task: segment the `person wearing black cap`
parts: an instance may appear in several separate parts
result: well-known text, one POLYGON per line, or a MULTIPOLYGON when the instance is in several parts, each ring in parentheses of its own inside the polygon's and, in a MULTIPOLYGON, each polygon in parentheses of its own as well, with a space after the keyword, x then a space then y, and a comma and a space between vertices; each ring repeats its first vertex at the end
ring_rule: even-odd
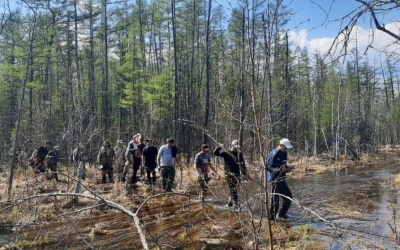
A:
POLYGON ((213 154, 217 156, 223 157, 225 164, 225 176, 230 192, 230 198, 227 206, 234 209, 239 209, 239 199, 237 190, 239 186, 240 182, 240 178, 241 174, 246 175, 247 171, 243 156, 242 154, 238 152, 240 145, 238 140, 233 140, 231 144, 230 150, 227 150, 222 147, 222 145, 217 147, 214 151, 213 154))
POLYGON ((175 163, 179 165, 179 159, 178 161, 177 155, 178 151, 176 146, 174 144, 174 140, 173 138, 169 138, 168 140, 167 138, 167 144, 164 145, 160 147, 157 157, 157 161, 159 166, 160 166, 161 171, 162 183, 162 188, 167 192, 171 192, 175 177, 175 163))
POLYGON ((38 173, 43 173, 46 171, 45 162, 44 162, 48 153, 51 148, 51 141, 46 141, 44 145, 41 146, 32 153, 31 161, 29 162, 32 162, 31 165, 34 170, 35 173, 40 174, 38 173))
POLYGON ((209 151, 209 147, 206 143, 201 146, 201 150, 195 157, 193 166, 198 175, 198 180, 200 184, 200 188, 204 191, 208 191, 208 183, 210 179, 209 176, 209 168, 212 168, 211 165, 210 157, 208 153, 209 151))
POLYGON ((293 168, 287 166, 288 153, 288 149, 294 148, 293 147, 290 142, 287 138, 283 138, 280 142, 278 147, 272 150, 269 154, 266 161, 267 177, 268 185, 272 193, 274 193, 271 198, 270 209, 270 220, 274 220, 278 217, 285 219, 288 219, 287 212, 289 210, 291 203, 292 194, 286 182, 286 173, 291 172, 293 168), (278 214, 279 204, 279 199, 282 194, 283 204, 278 214))
POLYGON ((146 146, 143 150, 142 152, 143 162, 146 169, 148 182, 149 182, 149 186, 150 188, 154 187, 155 182, 156 178, 156 174, 155 170, 157 166, 157 165, 156 161, 158 152, 157 148, 153 144, 152 139, 148 138, 147 140, 146 138, 146 146))

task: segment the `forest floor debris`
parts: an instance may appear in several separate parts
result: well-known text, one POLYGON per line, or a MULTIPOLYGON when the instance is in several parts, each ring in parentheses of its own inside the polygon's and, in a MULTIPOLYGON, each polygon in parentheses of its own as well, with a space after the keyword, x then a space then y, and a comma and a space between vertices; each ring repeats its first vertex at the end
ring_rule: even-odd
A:
MULTIPOLYGON (((153 248, 171 247, 185 249, 201 248, 205 249, 226 248, 239 249, 244 246, 254 244, 256 234, 261 247, 268 247, 266 223, 259 224, 260 216, 250 209, 242 212, 218 208, 224 206, 228 196, 225 181, 210 180, 210 192, 206 194, 205 203, 198 199, 200 192, 195 174, 188 164, 181 172, 177 170, 175 193, 162 194, 162 190, 157 186, 151 189, 144 185, 128 185, 128 191, 122 183, 101 184, 101 175, 97 168, 88 168, 88 173, 84 185, 103 198, 120 204, 134 213, 148 197, 154 197, 142 207, 138 215, 145 230, 149 244, 153 248), (208 204, 211 199, 216 204, 208 204), (183 174, 181 183, 179 177, 183 174)), ((87 247, 107 249, 141 248, 141 243, 133 223, 132 218, 101 203, 97 200, 90 198, 91 192, 82 190, 89 197, 79 198, 78 204, 71 204, 71 197, 47 197, 23 201, 30 196, 58 192, 72 192, 74 185, 74 181, 61 174, 63 181, 59 183, 49 180, 46 175, 32 178, 32 169, 17 169, 12 192, 12 200, 7 200, 6 190, 7 176, 6 172, 2 172, 0 188, 3 192, 0 215, 7 224, 14 226, 10 240, 16 246, 26 249, 56 249, 66 247, 80 249, 87 247)), ((296 168, 289 178, 298 178, 305 175, 318 174, 333 168, 341 168, 366 164, 395 157, 400 148, 386 147, 376 155, 363 155, 361 162, 345 157, 334 163, 326 154, 318 157, 300 158, 292 156, 291 162, 296 168)), ((308 230, 301 229, 292 231, 276 224, 274 228, 274 242, 280 246, 293 247, 308 247, 317 246, 319 242, 307 243, 301 239, 307 237, 308 230)), ((59 168, 63 173, 72 172, 66 165, 59 168)), ((218 175, 223 176, 223 168, 221 164, 218 168, 218 175)), ((251 172, 256 177, 262 168, 258 168, 251 172)), ((244 190, 239 195, 244 196, 244 190)))

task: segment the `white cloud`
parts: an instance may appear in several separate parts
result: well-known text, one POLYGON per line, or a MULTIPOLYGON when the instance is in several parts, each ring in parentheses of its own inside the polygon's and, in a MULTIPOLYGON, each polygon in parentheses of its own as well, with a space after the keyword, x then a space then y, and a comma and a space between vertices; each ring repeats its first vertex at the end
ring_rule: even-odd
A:
MULTIPOLYGON (((366 50, 368 46, 372 46, 368 50, 367 54, 369 59, 373 60, 381 55, 383 51, 387 52, 394 53, 400 56, 400 42, 388 34, 376 29, 365 29, 359 26, 355 26, 351 32, 348 41, 344 41, 344 34, 339 35, 335 42, 335 37, 323 37, 309 40, 307 37, 307 30, 293 31, 289 32, 289 36, 291 41, 294 46, 306 47, 311 54, 317 52, 322 55, 326 55, 327 53, 334 58, 340 55, 343 55, 344 51, 343 46, 346 45, 347 49, 347 54, 349 54, 353 48, 357 46, 360 53, 363 54, 366 50)), ((400 35, 400 22, 385 24, 385 28, 398 35, 400 35)))
POLYGON ((288 35, 290 40, 294 43, 295 46, 304 47, 307 45, 307 31, 303 29, 304 30, 300 30, 298 33, 294 31, 290 31, 288 35))

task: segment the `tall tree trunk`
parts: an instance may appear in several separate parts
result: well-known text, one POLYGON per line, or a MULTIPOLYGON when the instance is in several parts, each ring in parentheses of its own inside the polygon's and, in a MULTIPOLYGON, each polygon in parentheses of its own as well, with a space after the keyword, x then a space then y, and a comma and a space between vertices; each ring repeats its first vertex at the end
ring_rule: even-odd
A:
MULTIPOLYGON (((29 101, 29 124, 33 124, 33 91, 32 87, 28 87, 29 91, 28 93, 29 101)), ((32 128, 32 126, 29 126, 28 129, 28 133, 31 134, 33 133, 32 128)), ((33 79, 33 75, 32 77, 28 77, 31 79, 33 79)), ((28 59, 28 61, 31 61, 31 59, 28 59)), ((31 55, 30 57, 32 57, 31 55)))
MULTIPOLYGON (((32 58, 33 42, 35 40, 36 22, 37 18, 36 14, 36 10, 34 11, 33 12, 33 26, 31 30, 30 39, 29 49, 28 52, 28 60, 26 62, 25 74, 24 75, 23 84, 20 103, 19 107, 17 123, 15 134, 15 137, 13 145, 14 145, 12 156, 15 156, 16 154, 18 138, 20 130, 20 124, 23 111, 23 106, 25 94, 25 90, 28 76, 29 68, 32 64, 32 62, 29 58, 32 58)), ((15 157, 12 157, 12 159, 9 177, 7 190, 8 198, 9 200, 11 198, 11 194, 13 181, 14 168, 15 168, 16 161, 15 157)))
POLYGON ((341 88, 343 84, 342 69, 340 69, 340 81, 338 89, 337 102, 337 123, 336 127, 335 144, 335 161, 339 160, 338 159, 339 151, 339 141, 340 129, 341 119, 340 106, 341 88))
POLYGON ((358 119, 357 117, 358 125, 357 124, 359 140, 358 146, 359 145, 363 142, 364 134, 363 127, 364 121, 361 108, 362 97, 361 94, 361 83, 360 76, 359 61, 359 57, 357 33, 356 35, 356 39, 355 58, 355 67, 357 82, 357 103, 358 119))
POLYGON ((77 77, 78 91, 80 95, 79 100, 79 108, 82 109, 83 107, 83 95, 81 83, 81 71, 79 63, 79 52, 78 47, 79 49, 78 38, 78 21, 77 4, 77 0, 74 0, 74 33, 75 55, 75 59, 76 71, 77 77))
POLYGON ((104 119, 103 123, 104 129, 104 136, 107 137, 108 135, 108 131, 110 124, 110 118, 109 95, 108 90, 109 92, 109 85, 108 52, 108 25, 107 0, 103 0, 104 14, 104 26, 103 30, 104 34, 103 33, 104 41, 104 70, 103 91, 103 107, 104 119))
MULTIPOLYGON (((270 22, 271 18, 269 10, 268 12, 267 21, 264 16, 265 15, 262 15, 262 19, 264 24, 263 31, 264 29, 264 36, 265 52, 266 56, 265 61, 265 70, 267 75, 268 91, 268 112, 265 113, 269 116, 265 119, 267 120, 269 124, 268 129, 268 135, 271 139, 274 134, 274 115, 273 108, 272 87, 272 83, 271 60, 271 46, 272 42, 271 37, 272 37, 271 30, 272 26, 270 25, 271 21, 270 22)), ((273 146, 273 141, 271 140, 271 146, 273 146)), ((270 4, 268 2, 268 11, 269 9, 270 4)))
MULTIPOLYGON (((91 1, 88 3, 89 7, 89 48, 90 46, 89 55, 89 67, 88 71, 89 87, 89 106, 90 114, 96 117, 94 121, 94 124, 96 127, 97 123, 97 115, 95 114, 96 108, 96 93, 95 72, 94 74, 95 70, 94 45, 94 25, 95 21, 94 19, 93 2, 91 1)), ((93 117, 89 117, 90 120, 93 117)))
POLYGON ((316 103, 317 99, 316 94, 316 88, 314 85, 313 89, 312 108, 313 119, 314 131, 314 146, 313 155, 316 156, 317 152, 317 120, 316 115, 317 117, 316 107, 316 103))
MULTIPOLYGON (((56 25, 56 14, 49 6, 49 9, 51 13, 51 23, 50 27, 47 28, 50 29, 50 37, 47 45, 49 49, 48 50, 46 57, 45 81, 46 95, 45 100, 51 101, 49 103, 49 114, 47 118, 47 127, 52 127, 56 125, 53 122, 52 114, 53 106, 52 98, 53 96, 53 82, 51 79, 51 62, 53 47, 54 40, 56 33, 53 29, 55 29, 56 25)), ((50 132, 50 138, 54 137, 53 133, 55 132, 51 131, 50 132)))
POLYGON ((285 58, 285 89, 284 104, 285 130, 286 137, 290 137, 288 135, 289 122, 288 121, 289 112, 288 107, 289 106, 287 102, 288 102, 288 95, 290 86, 289 69, 289 45, 287 31, 285 34, 286 49, 285 58))
MULTIPOLYGON (((67 55, 67 85, 69 100, 72 106, 72 107, 68 112, 73 115, 74 119, 76 119, 75 101, 74 98, 75 97, 74 92, 74 88, 72 78, 73 80, 72 73, 73 75, 72 68, 72 58, 71 53, 72 49, 71 40, 71 32, 69 26, 67 28, 67 55)), ((70 22, 71 14, 69 10, 68 13, 68 25, 70 22)))
POLYGON ((179 101, 179 95, 178 91, 179 87, 178 82, 178 69, 177 48, 176 27, 176 20, 175 13, 176 15, 175 8, 175 0, 171 0, 171 12, 172 20, 171 18, 172 24, 173 45, 173 51, 174 57, 173 55, 174 61, 174 83, 175 87, 174 92, 174 99, 175 103, 174 104, 174 111, 173 132, 175 138, 177 134, 177 126, 176 128, 177 121, 179 117, 179 106, 180 108, 179 101))
MULTIPOLYGON (((206 92, 205 109, 204 126, 203 126, 205 131, 209 130, 208 129, 209 114, 210 104, 210 70, 211 66, 210 59, 210 43, 209 39, 210 31, 210 26, 211 8, 212 0, 209 0, 208 5, 207 23, 206 30, 206 92)), ((206 131, 203 136, 203 143, 207 143, 208 138, 207 133, 206 131)))
POLYGON ((240 73, 240 119, 239 139, 240 145, 242 145, 243 139, 244 121, 245 101, 244 85, 245 77, 244 73, 245 61, 245 10, 243 7, 242 12, 242 16, 241 37, 241 52, 240 73))
POLYGON ((383 81, 384 85, 385 99, 386 106, 388 111, 390 112, 389 97, 388 92, 388 88, 385 76, 384 69, 381 61, 381 68, 383 81))
POLYGON ((389 78, 391 94, 391 100, 393 104, 395 101, 394 83, 393 80, 393 72, 392 67, 390 63, 389 57, 387 57, 387 63, 389 74, 389 78))

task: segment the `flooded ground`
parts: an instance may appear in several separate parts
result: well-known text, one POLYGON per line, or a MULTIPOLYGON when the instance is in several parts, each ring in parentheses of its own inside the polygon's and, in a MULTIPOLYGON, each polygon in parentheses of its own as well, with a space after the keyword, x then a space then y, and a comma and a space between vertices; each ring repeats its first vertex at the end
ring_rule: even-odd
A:
MULTIPOLYGON (((340 169, 328 170, 322 174, 298 178, 289 177, 288 182, 294 197, 298 203, 293 203, 289 213, 291 219, 287 222, 279 221, 273 225, 275 249, 398 249, 400 233, 398 215, 400 211, 399 199, 400 193, 391 181, 399 172, 400 168, 393 162, 384 163, 340 169)), ((227 187, 224 181, 211 180, 210 189, 203 202, 199 197, 198 182, 189 183, 176 190, 178 194, 161 194, 162 190, 158 188, 150 189, 140 185, 131 187, 126 197, 121 184, 100 185, 100 177, 95 174, 88 177, 91 189, 108 199, 120 204, 134 213, 148 197, 154 197, 143 206, 138 214, 149 245, 151 249, 250 249, 254 247, 255 237, 261 239, 259 249, 268 249, 267 221, 263 218, 261 231, 257 229, 261 216, 263 195, 260 186, 251 180, 244 183, 240 192, 240 199, 244 203, 241 212, 233 211, 224 207, 228 199, 227 187)), ((80 199, 79 204, 72 207, 67 198, 39 198, 33 203, 24 203, 12 208, 6 217, 19 221, 13 232, 9 226, 0 231, 0 246, 16 238, 17 246, 23 249, 142 249, 142 244, 132 218, 97 201, 85 198, 80 199)), ((63 189, 68 190, 68 184, 53 184, 41 189, 41 193, 52 192, 63 189)), ((295 171, 289 175, 295 176, 295 171)))
POLYGON ((306 177, 299 179, 290 179, 288 182, 292 190, 293 196, 301 205, 314 211, 329 223, 324 223, 322 219, 294 204, 290 211, 293 217, 292 221, 295 227, 306 225, 310 228, 316 228, 315 235, 310 239, 324 242, 326 249, 399 249, 400 225, 400 197, 399 188, 391 184, 391 180, 400 172, 398 165, 393 162, 371 164, 367 166, 333 170, 320 175, 306 177))
POLYGON ((12 236, 13 233, 12 226, 8 224, 1 224, 0 222, 0 247, 7 244, 11 241, 13 237, 12 236))

